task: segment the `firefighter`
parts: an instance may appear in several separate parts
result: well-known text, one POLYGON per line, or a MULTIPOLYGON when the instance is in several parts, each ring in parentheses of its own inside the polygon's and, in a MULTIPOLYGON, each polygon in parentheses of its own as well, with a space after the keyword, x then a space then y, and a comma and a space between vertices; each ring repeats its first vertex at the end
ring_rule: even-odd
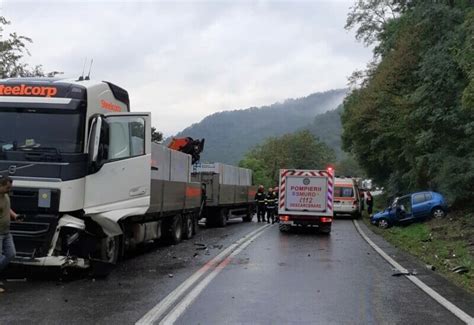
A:
POLYGON ((272 188, 269 188, 266 196, 265 201, 267 216, 267 223, 270 223, 270 219, 273 225, 274 222, 274 217, 276 202, 276 197, 274 193, 272 188))
POLYGON ((265 196, 264 189, 263 185, 259 185, 257 193, 255 195, 255 200, 257 208, 257 218, 258 222, 262 221, 263 223, 265 220, 265 196))

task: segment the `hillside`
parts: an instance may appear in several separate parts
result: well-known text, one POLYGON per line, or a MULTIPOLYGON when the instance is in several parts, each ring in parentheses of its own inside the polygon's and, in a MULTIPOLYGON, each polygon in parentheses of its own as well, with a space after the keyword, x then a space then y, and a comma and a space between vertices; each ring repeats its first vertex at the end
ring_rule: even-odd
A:
POLYGON ((339 160, 345 156, 342 150, 341 145, 341 138, 342 128, 340 116, 343 111, 343 106, 341 105, 334 109, 326 112, 315 117, 314 118, 312 123, 304 127, 304 129, 308 129, 313 135, 317 137, 335 151, 336 155, 339 160))
MULTIPOLYGON (((346 88, 319 93, 315 93, 303 98, 289 99, 284 102, 258 108, 254 107, 246 109, 220 112, 211 115, 185 129, 175 136, 181 137, 206 138, 205 150, 201 156, 201 161, 206 162, 218 161, 231 164, 236 164, 250 148, 260 143, 265 139, 272 136, 277 136, 304 128, 318 115, 335 108, 341 104, 347 92, 346 88)), ((325 141, 325 132, 321 133, 317 127, 313 127, 311 131, 325 141)), ((327 118, 331 119, 331 113, 327 118)))

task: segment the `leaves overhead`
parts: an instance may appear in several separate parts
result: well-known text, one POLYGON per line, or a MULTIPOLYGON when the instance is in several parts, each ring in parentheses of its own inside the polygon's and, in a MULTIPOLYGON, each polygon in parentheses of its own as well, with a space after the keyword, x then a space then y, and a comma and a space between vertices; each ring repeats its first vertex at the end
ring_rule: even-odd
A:
POLYGON ((39 65, 32 68, 27 64, 23 62, 24 56, 30 54, 27 48, 27 44, 32 43, 32 40, 28 37, 19 35, 14 32, 10 33, 6 38, 4 34, 5 26, 10 25, 10 22, 4 17, 0 15, 0 78, 17 77, 22 77, 45 76, 41 66, 39 65))

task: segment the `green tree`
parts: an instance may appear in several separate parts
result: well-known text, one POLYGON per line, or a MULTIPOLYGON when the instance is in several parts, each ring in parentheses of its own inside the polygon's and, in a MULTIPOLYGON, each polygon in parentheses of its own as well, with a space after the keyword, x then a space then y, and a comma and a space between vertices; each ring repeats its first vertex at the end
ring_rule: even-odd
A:
POLYGON ((151 127, 151 131, 152 133, 151 138, 153 142, 159 143, 163 141, 163 136, 162 132, 157 131, 156 127, 151 127))
POLYGON ((307 130, 303 130, 290 134, 286 134, 280 137, 273 137, 269 138, 249 151, 239 165, 245 167, 253 169, 255 175, 254 179, 257 184, 261 184, 267 187, 278 184, 279 174, 279 170, 291 168, 298 169, 325 169, 328 164, 332 164, 336 160, 334 151, 325 144, 317 139, 307 130))
POLYGON ((384 185, 392 193, 429 189, 441 191, 452 202, 460 205, 472 201, 474 194, 474 146, 473 71, 474 8, 465 1, 414 1, 409 2, 399 14, 380 25, 376 32, 374 55, 378 60, 365 75, 365 81, 346 98, 342 115, 343 133, 342 137, 344 149, 352 153, 369 177, 384 185))
POLYGON ((9 34, 8 37, 3 36, 5 27, 11 23, 5 17, 1 16, 0 17, 0 78, 17 77, 43 76, 45 75, 40 65, 30 68, 27 64, 22 61, 25 55, 30 55, 26 45, 33 42, 31 39, 25 36, 21 36, 14 32, 9 34))

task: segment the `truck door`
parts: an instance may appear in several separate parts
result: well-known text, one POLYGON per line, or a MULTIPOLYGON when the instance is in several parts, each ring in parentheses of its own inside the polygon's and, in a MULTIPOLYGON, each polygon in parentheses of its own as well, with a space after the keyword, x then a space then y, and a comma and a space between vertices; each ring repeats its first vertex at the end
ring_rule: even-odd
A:
POLYGON ((90 163, 89 174, 86 178, 85 195, 85 207, 88 213, 95 213, 120 209, 135 208, 148 208, 150 199, 151 149, 151 130, 149 113, 120 113, 114 114, 95 116, 91 122, 91 129, 88 146, 89 158, 90 163))

